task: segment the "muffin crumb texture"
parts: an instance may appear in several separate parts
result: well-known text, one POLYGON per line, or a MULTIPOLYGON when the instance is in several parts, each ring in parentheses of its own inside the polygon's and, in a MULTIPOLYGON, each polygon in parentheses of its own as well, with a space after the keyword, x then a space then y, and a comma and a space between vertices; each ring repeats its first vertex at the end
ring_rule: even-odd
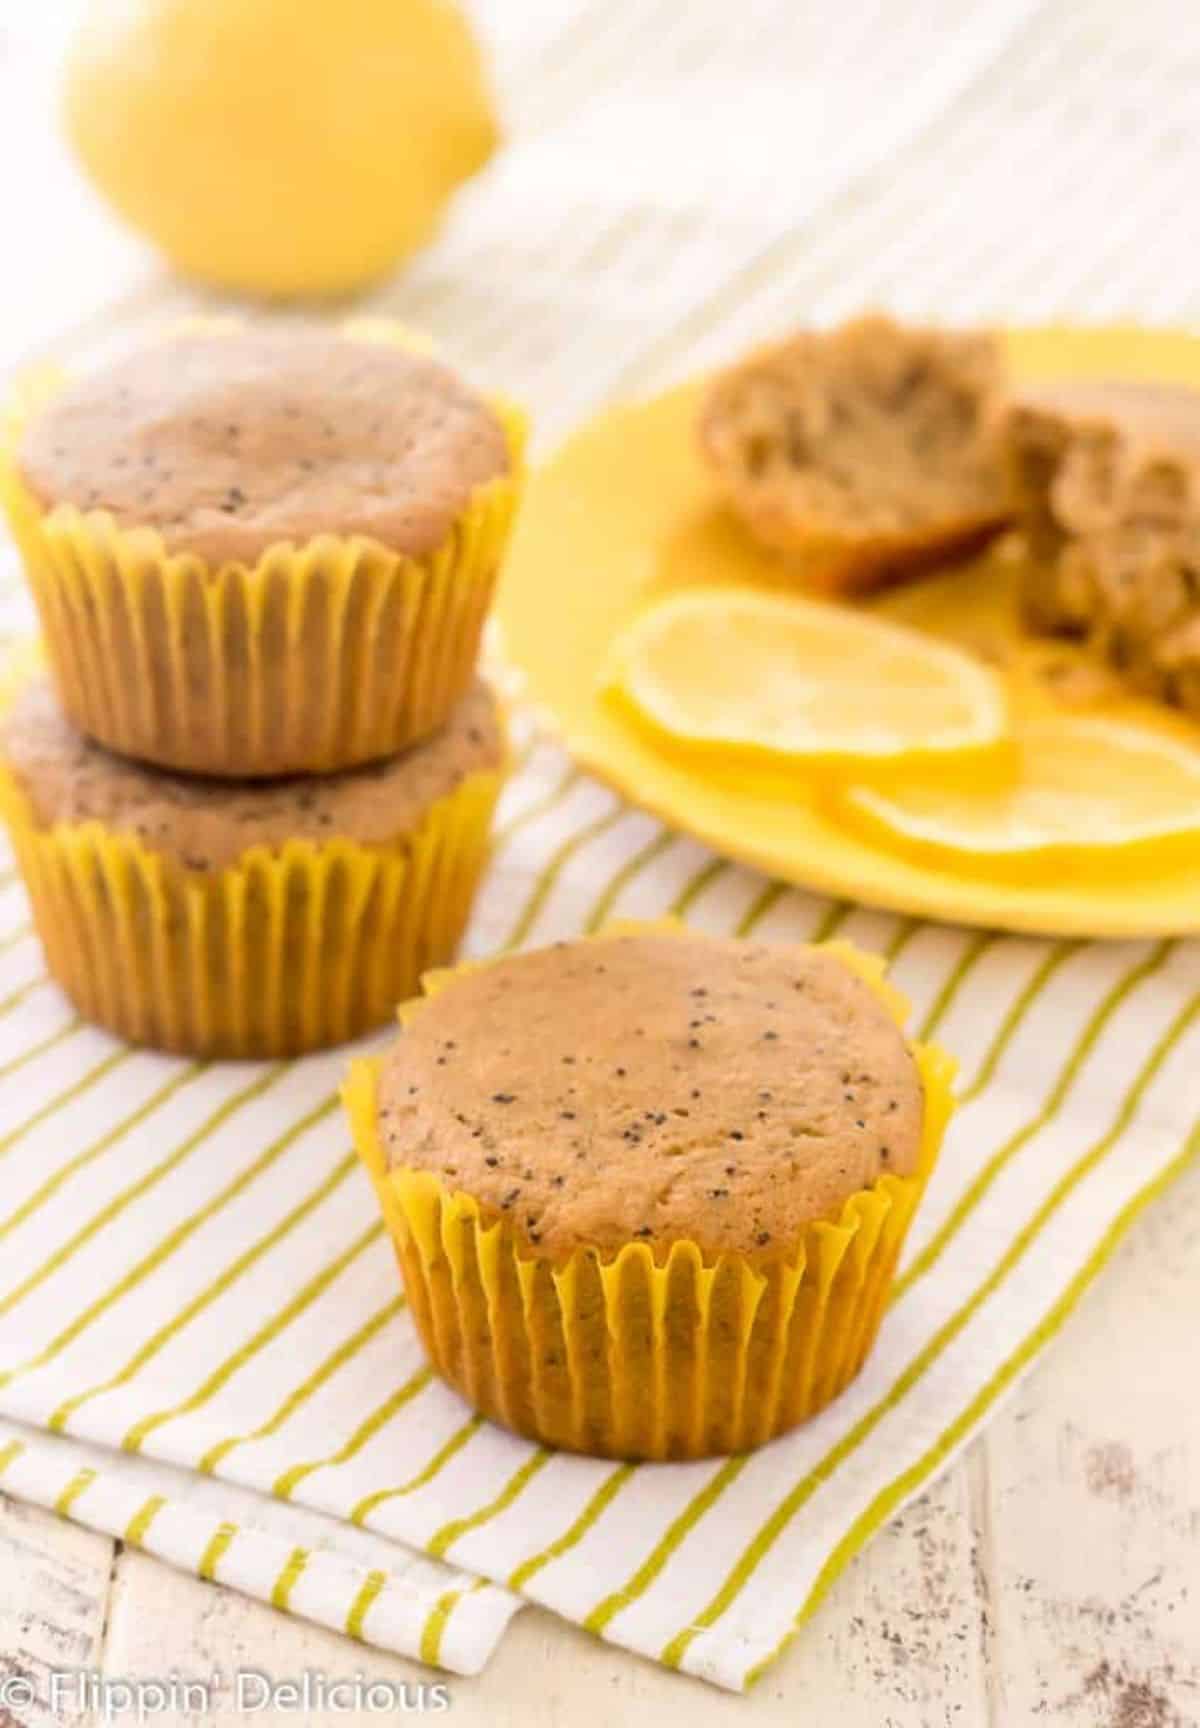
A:
POLYGON ((534 1254, 557 1260, 584 1246, 609 1258, 629 1242, 645 1242, 660 1259, 675 1241, 694 1241, 707 1259, 729 1251, 763 1259, 788 1252, 813 1220, 836 1217, 847 1199, 886 1173, 908 1176, 917 1168, 924 1120, 921 1080, 902 1033, 866 983, 829 950, 657 933, 622 934, 511 956, 457 976, 412 1012, 380 1078, 378 1130, 390 1166, 430 1171, 448 1188, 472 1195, 488 1216, 504 1218, 534 1254))
POLYGON ((213 565, 252 564, 274 544, 307 542, 323 534, 370 537, 396 552, 420 559, 442 546, 474 490, 510 470, 504 429, 489 407, 440 363, 390 342, 373 342, 302 326, 296 328, 193 333, 144 346, 70 386, 27 424, 16 457, 21 476, 43 508, 69 503, 81 511, 108 510, 120 528, 157 528, 169 551, 193 553, 213 565))
POLYGON ((807 561, 813 582, 834 588, 871 587, 935 559, 979 544, 1003 525, 1009 512, 993 430, 1003 377, 1000 344, 991 334, 906 328, 874 315, 829 333, 804 331, 716 377, 701 412, 701 447, 733 504, 757 538, 770 548, 807 561))
POLYGON ((1200 713, 1200 395, 1166 388, 1110 386, 1093 400, 1084 394, 1077 405, 1070 390, 1015 406, 1005 419, 1006 457, 1021 501, 1029 554, 1021 593, 1025 622, 1037 632, 1083 640, 1141 693, 1195 715, 1200 713))

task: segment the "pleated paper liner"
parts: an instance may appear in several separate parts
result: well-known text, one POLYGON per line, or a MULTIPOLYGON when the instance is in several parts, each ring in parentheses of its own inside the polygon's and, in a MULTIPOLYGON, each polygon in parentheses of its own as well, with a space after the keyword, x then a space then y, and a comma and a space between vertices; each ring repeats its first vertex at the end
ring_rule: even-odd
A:
MULTIPOLYGON (((646 1243, 630 1243, 609 1259, 585 1247, 560 1263, 533 1256, 505 1218, 488 1219, 472 1195, 448 1190, 430 1171, 387 1167, 377 1127, 378 1058, 354 1062, 344 1092, 356 1144, 373 1182, 426 1352, 438 1374, 484 1414, 532 1440, 560 1448, 616 1458, 682 1459, 734 1452, 760 1445, 819 1411, 856 1376, 874 1341, 908 1227, 937 1157, 951 1111, 953 1063, 935 1046, 914 1046, 924 1090, 924 1130, 917 1171, 908 1178, 887 1174, 847 1200, 837 1220, 813 1221, 783 1255, 768 1259, 725 1253, 708 1262, 693 1240, 676 1241, 660 1260, 646 1243)), ((883 980, 878 963, 843 944, 830 944, 901 1021, 908 1007, 883 980)), ((427 995, 447 986, 462 968, 426 980, 427 995)), ((420 1009, 420 1000, 402 1009, 402 1020, 420 1009)))
MULTIPOLYGON (((21 479, 15 453, 27 412, 14 411, 0 461, 0 489, 37 603, 60 701, 77 728, 120 753, 180 771, 245 777, 339 770, 398 752, 439 728, 472 679, 484 621, 523 485, 524 420, 510 404, 492 402, 509 444, 511 471, 478 487, 442 547, 427 559, 405 557, 366 537, 323 535, 301 545, 284 542, 267 549, 252 568, 235 562, 215 568, 190 553, 170 554, 154 527, 120 528, 105 510, 82 511, 65 502, 46 512, 21 479)), ((44 403, 54 388, 44 379, 29 398, 44 403)))
POLYGON ((428 810, 416 829, 386 845, 290 840, 278 851, 257 844, 227 868, 199 871, 95 821, 39 827, 28 799, 9 771, 0 769, 0 811, 8 825, 50 971, 84 1017, 135 1043, 202 1056, 273 1059, 340 1043, 386 1021, 428 967, 449 961, 459 943, 486 859, 489 829, 502 778, 497 772, 472 774, 428 810))

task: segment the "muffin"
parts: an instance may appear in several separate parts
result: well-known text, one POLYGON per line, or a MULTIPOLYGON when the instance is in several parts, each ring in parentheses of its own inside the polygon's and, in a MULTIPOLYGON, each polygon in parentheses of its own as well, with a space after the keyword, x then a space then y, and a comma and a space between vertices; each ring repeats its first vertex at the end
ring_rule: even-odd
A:
POLYGON ((422 998, 401 1009, 402 1033, 389 1056, 354 1063, 345 1091, 357 1146, 374 1181, 424 1346, 437 1372, 481 1412, 546 1445, 620 1458, 690 1458, 756 1447, 819 1410, 856 1375, 875 1337, 904 1235, 936 1156, 950 1108, 948 1060, 934 1048, 909 1045, 899 1027, 907 1007, 882 980, 879 964, 843 945, 783 946, 714 938, 667 925, 618 926, 593 937, 432 975, 422 998))
POLYGON ((385 1020, 427 967, 453 957, 483 864, 506 748, 494 697, 481 682, 468 690, 437 737, 382 763, 326 778, 224 783, 180 776, 113 756, 69 725, 44 678, 28 683, 9 712, 0 743, 0 799, 51 971, 84 1016, 135 1042, 204 1056, 277 1057, 344 1041, 385 1020))
POLYGON ((784 555, 808 587, 834 594, 866 591, 918 574, 929 566, 977 550, 1002 529, 1011 516, 993 431, 1003 388, 1002 347, 993 335, 904 327, 882 316, 866 316, 831 332, 802 331, 718 375, 707 388, 699 423, 700 447, 723 493, 754 536, 769 550, 784 555))
POLYGON ((1004 419, 1005 450, 1021 510, 1028 555, 1022 572, 1021 603, 1025 623, 1036 632, 1083 640, 1137 691, 1196 716, 1200 710, 1200 394, 1170 387, 1113 383, 1088 387, 1062 386, 1016 405, 1004 419))
POLYGON ((175 770, 239 778, 341 770, 407 748, 441 726, 471 681, 482 626, 519 493, 521 432, 515 415, 476 396, 443 365, 377 325, 337 332, 308 327, 195 327, 132 352, 15 416, 0 483, 41 614, 54 679, 67 714, 79 729, 112 749, 175 770))

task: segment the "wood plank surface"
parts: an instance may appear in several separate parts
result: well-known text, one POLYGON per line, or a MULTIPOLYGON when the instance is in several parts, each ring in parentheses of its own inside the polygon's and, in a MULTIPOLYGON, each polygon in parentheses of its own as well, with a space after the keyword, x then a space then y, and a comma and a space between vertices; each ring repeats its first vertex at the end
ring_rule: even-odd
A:
POLYGON ((65 1522, 33 1506, 0 1497, 0 1728, 32 1728, 51 1722, 74 1725, 88 1723, 91 1715, 66 1702, 57 1712, 48 1709, 53 1671, 101 1669, 104 1661, 104 1636, 112 1579, 115 1544, 110 1539, 65 1522), (37 1703, 25 1703, 24 1687, 32 1688, 37 1703))
POLYGON ((987 1573, 996 1616, 1000 1701, 996 1721, 1019 1728, 1046 1720, 1070 1728, 1189 1728, 1200 1722, 1200 1430, 1197 1420, 1197 1317, 1200 1292, 1200 1168, 1194 1166, 1142 1220, 1036 1373, 986 1435, 982 1449, 990 1520, 987 1573))

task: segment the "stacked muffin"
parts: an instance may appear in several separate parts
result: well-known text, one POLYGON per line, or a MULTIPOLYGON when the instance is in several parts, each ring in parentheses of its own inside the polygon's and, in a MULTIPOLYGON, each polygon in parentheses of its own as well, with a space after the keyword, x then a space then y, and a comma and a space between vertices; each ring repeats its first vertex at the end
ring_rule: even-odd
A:
POLYGON ((438 362, 376 326, 362 331, 198 329, 141 349, 47 399, 15 421, 2 472, 4 498, 41 615, 52 680, 29 683, 7 715, 0 796, 52 972, 86 1016, 135 1041, 205 1055, 276 1056, 336 1043, 385 1020, 426 969, 452 957, 482 865, 505 756, 502 717, 475 669, 480 633, 520 492, 521 426, 511 410, 484 402, 438 362))

